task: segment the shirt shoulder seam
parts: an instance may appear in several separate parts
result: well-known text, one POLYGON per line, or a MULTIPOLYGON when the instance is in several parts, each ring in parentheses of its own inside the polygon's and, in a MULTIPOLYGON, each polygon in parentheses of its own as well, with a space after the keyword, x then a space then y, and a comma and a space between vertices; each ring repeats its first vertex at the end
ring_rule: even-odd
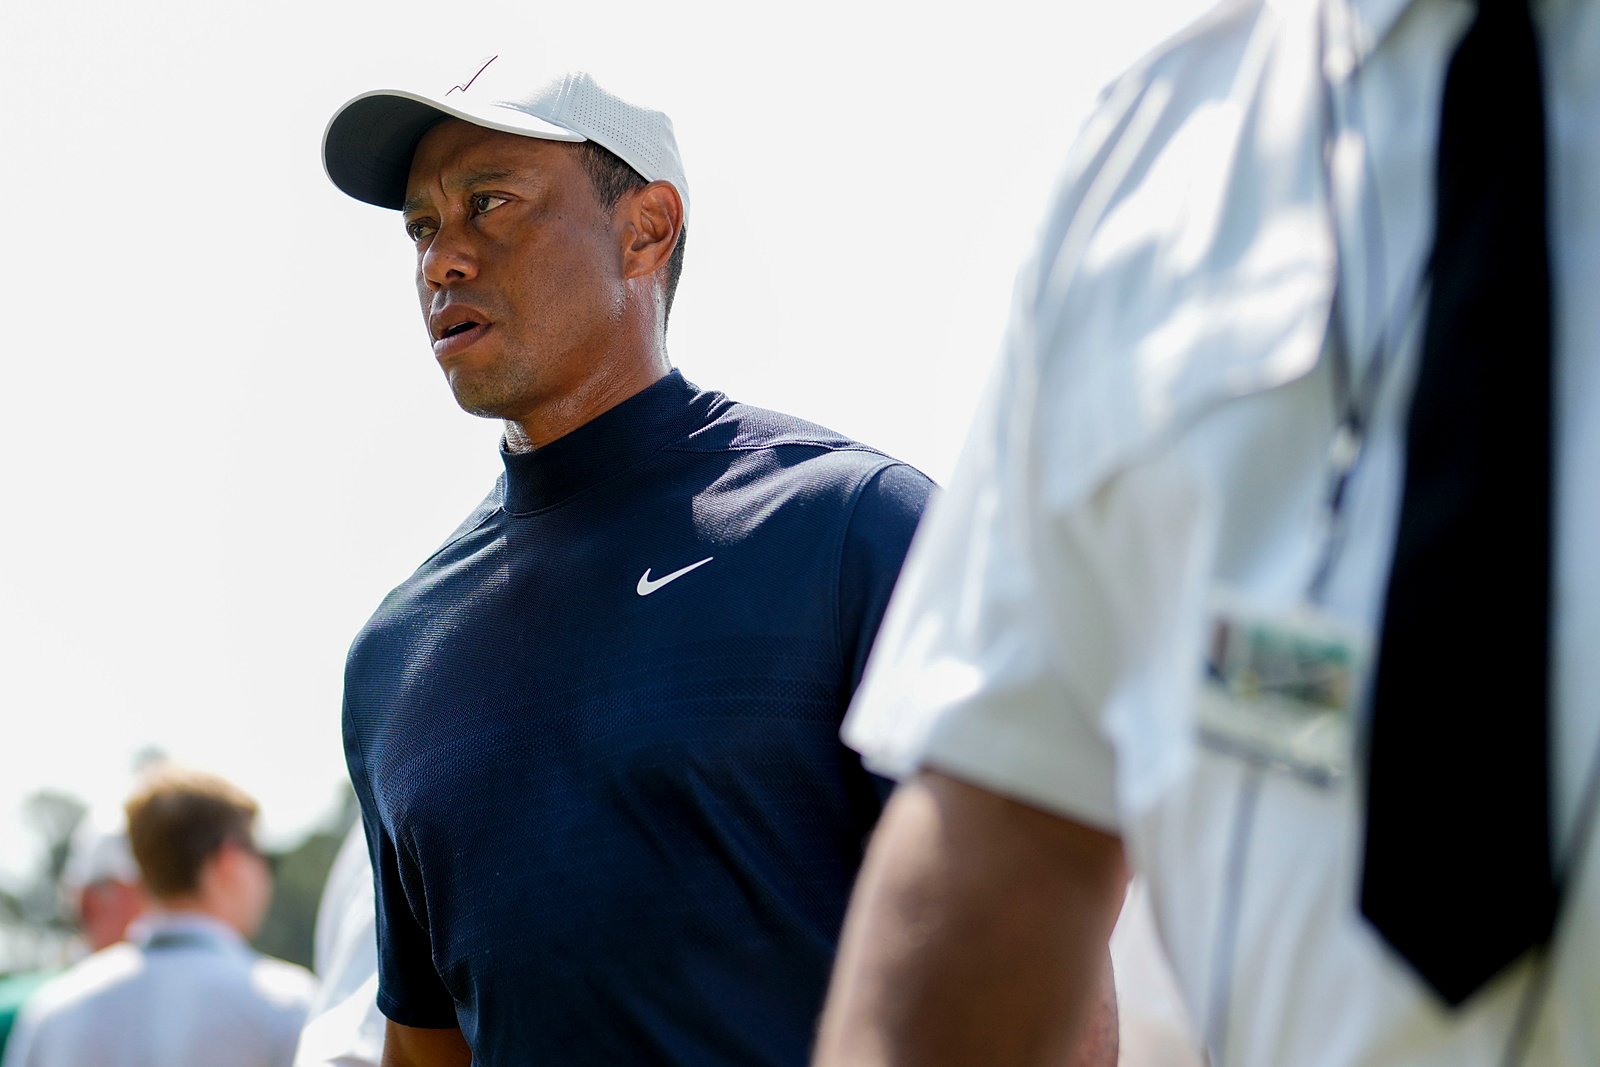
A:
POLYGON ((849 674, 844 643, 842 612, 842 601, 843 555, 860 501, 867 487, 886 471, 897 466, 911 466, 877 452, 886 461, 876 465, 861 473, 851 490, 844 520, 840 526, 837 543, 834 547, 832 594, 833 605, 832 611, 834 642, 839 660, 849 674))
POLYGON ((417 571, 432 562, 442 554, 468 536, 480 529, 495 516, 503 512, 510 514, 505 508, 504 493, 502 492, 500 501, 495 507, 486 509, 485 513, 479 521, 466 528, 459 530, 417 565, 417 571))

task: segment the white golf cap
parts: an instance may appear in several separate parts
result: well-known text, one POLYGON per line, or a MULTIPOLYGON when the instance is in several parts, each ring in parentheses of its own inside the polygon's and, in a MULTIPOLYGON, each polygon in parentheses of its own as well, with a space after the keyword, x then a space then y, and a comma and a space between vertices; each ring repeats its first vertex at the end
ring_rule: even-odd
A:
POLYGON ((130 848, 125 817, 120 808, 97 808, 86 814, 73 833, 62 875, 63 887, 72 893, 102 881, 115 881, 131 884, 139 882, 140 874, 130 848))
POLYGON ((671 120, 666 114, 632 104, 602 89, 591 75, 577 71, 553 78, 532 91, 507 84, 515 75, 491 56, 438 94, 395 89, 366 92, 343 105, 332 118, 324 134, 323 159, 327 175, 339 189, 356 199, 393 210, 402 206, 413 153, 427 129, 449 116, 489 129, 542 139, 570 142, 594 141, 620 157, 648 181, 666 181, 675 187, 683 202, 686 226, 690 197, 671 120))

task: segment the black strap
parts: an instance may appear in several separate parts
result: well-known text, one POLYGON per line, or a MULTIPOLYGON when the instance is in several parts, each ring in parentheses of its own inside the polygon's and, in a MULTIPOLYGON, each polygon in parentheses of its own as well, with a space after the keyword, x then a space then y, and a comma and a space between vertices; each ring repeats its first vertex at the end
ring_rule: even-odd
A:
POLYGON ((1548 669, 1552 503, 1551 339, 1544 130, 1538 47, 1526 0, 1482 0, 1478 17, 1453 57, 1446 80, 1439 146, 1437 218, 1427 325, 1407 430, 1405 487, 1374 688, 1362 911, 1449 1004, 1459 1004, 1508 964, 1550 936, 1557 901, 1551 861, 1548 768, 1548 669))

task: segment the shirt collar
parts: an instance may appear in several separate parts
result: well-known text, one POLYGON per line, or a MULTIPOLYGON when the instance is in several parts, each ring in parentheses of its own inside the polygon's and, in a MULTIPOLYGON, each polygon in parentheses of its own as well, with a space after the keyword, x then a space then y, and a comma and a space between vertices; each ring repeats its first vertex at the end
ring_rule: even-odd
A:
POLYGON ((163 942, 203 945, 209 947, 243 948, 247 946, 244 939, 236 930, 211 915, 190 911, 154 911, 142 916, 131 924, 128 930, 128 940, 142 949, 158 946, 163 942))
POLYGON ((525 515, 557 504, 640 461, 709 419, 721 396, 701 391, 675 370, 662 379, 550 444, 528 453, 509 453, 502 442, 502 458, 506 469, 505 510, 512 515, 525 515))

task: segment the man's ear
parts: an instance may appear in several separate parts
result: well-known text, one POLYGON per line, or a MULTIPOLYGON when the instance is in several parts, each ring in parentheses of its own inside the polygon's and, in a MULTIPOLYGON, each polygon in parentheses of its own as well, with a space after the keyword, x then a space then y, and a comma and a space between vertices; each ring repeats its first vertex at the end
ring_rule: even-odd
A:
POLYGON ((682 201, 676 189, 668 182, 656 181, 625 196, 616 211, 623 216, 623 274, 625 278, 648 276, 666 264, 670 258, 682 231, 683 215, 682 201))
POLYGON ((210 871, 220 886, 230 891, 242 878, 241 869, 249 860, 251 853, 249 849, 235 841, 228 840, 223 842, 207 860, 202 869, 202 881, 210 871))

